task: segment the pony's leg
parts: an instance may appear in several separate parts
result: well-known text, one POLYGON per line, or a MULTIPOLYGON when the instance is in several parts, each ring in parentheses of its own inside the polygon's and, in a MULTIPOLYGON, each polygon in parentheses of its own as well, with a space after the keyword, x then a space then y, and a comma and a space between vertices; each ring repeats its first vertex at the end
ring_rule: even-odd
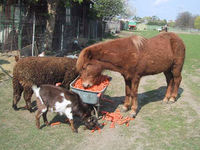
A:
POLYGON ((173 75, 171 71, 172 70, 167 70, 169 71, 164 72, 164 74, 166 78, 167 84, 167 88, 165 96, 163 100, 164 103, 167 103, 171 96, 173 88, 174 80, 173 79, 173 75))
POLYGON ((131 105, 131 80, 126 80, 125 78, 125 92, 126 94, 124 103, 123 108, 122 106, 123 111, 128 111, 128 110, 131 105))
POLYGON ((132 81, 131 97, 131 101, 132 103, 130 115, 131 117, 135 117, 137 113, 138 109, 138 102, 137 98, 138 92, 138 88, 140 79, 141 78, 136 76, 132 81))
POLYGON ((23 88, 19 82, 20 81, 16 80, 13 76, 13 102, 12 106, 14 110, 18 110, 17 105, 17 104, 19 101, 21 97, 22 91, 23 93, 23 88))
POLYGON ((178 91, 182 78, 181 73, 183 64, 183 60, 181 59, 177 59, 179 60, 176 60, 172 70, 173 75, 174 79, 174 85, 171 97, 169 100, 171 102, 175 102, 176 99, 178 95, 178 91))
POLYGON ((31 112, 32 112, 31 103, 31 99, 33 92, 31 88, 29 87, 25 87, 24 90, 24 96, 23 94, 24 98, 25 102, 26 102, 26 106, 25 107, 31 112))

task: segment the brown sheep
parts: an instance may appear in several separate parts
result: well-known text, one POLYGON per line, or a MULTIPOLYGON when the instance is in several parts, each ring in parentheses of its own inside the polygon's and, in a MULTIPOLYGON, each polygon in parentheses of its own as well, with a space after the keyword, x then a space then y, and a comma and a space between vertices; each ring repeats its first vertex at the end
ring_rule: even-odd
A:
POLYGON ((31 103, 31 98, 33 93, 32 88, 33 85, 41 86, 39 85, 43 84, 55 84, 58 82, 62 82, 63 87, 69 88, 69 85, 71 81, 73 81, 78 75, 75 66, 77 59, 75 59, 64 57, 25 57, 27 58, 16 59, 17 62, 13 69, 13 103, 12 107, 16 110, 18 110, 17 105, 21 97, 22 92, 24 91, 23 95, 26 103, 26 108, 31 112, 32 112, 31 103))

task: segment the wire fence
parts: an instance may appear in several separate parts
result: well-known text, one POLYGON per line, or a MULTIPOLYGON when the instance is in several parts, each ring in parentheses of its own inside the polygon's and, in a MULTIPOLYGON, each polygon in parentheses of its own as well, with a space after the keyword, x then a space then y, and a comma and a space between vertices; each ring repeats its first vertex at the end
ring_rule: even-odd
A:
MULTIPOLYGON (((46 50, 46 46, 47 42, 46 35, 47 34, 46 29, 47 21, 43 18, 44 14, 38 14, 34 17, 34 13, 28 15, 28 8, 24 6, 15 5, 13 6, 0 6, 0 51, 5 52, 5 51, 18 50, 24 55, 30 56, 32 49, 39 53, 46 50)), ((87 46, 88 41, 93 40, 101 40, 104 35, 105 23, 101 21, 97 20, 93 20, 77 16, 66 15, 68 10, 66 8, 65 14, 58 14, 61 16, 56 16, 55 25, 53 33, 52 44, 52 49, 55 53, 62 52, 69 53, 81 48, 87 46)))

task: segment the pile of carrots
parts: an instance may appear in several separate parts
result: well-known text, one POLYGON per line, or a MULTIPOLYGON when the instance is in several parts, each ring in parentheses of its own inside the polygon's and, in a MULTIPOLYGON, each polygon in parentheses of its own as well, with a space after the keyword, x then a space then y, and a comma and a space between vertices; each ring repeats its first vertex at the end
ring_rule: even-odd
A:
MULTIPOLYGON (((111 113, 104 111, 100 112, 104 115, 103 116, 102 120, 106 121, 110 121, 111 122, 110 127, 111 128, 115 128, 115 126, 116 124, 121 125, 125 124, 128 128, 129 124, 129 122, 132 120, 134 120, 134 118, 128 117, 123 117, 122 114, 121 114, 119 109, 115 110, 117 111, 111 113)), ((102 130, 98 127, 97 127, 90 132, 95 132, 93 131, 98 130, 100 134, 101 131, 99 130, 102 130)), ((103 121, 102 126, 106 125, 105 121, 104 123, 103 121)))
POLYGON ((121 114, 119 109, 115 110, 117 111, 111 113, 103 111, 102 114, 104 114, 102 120, 111 121, 110 129, 111 128, 115 128, 115 124, 121 125, 126 124, 127 128, 129 126, 129 122, 132 120, 134 120, 134 118, 128 117, 123 117, 121 114))
POLYGON ((96 92, 100 92, 106 87, 109 85, 109 77, 105 75, 103 75, 99 78, 101 78, 101 83, 97 85, 93 85, 93 86, 88 88, 84 88, 82 84, 82 79, 80 78, 77 79, 74 85, 74 88, 76 88, 88 91, 96 92))

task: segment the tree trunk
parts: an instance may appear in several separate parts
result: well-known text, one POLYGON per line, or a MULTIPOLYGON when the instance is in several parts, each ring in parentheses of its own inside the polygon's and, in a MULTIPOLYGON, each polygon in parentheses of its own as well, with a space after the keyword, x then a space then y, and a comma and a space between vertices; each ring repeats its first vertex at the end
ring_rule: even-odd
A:
POLYGON ((53 39, 53 33, 55 25, 56 15, 56 11, 58 4, 59 1, 57 0, 47 0, 48 10, 49 18, 48 16, 46 27, 46 49, 52 51, 53 51, 52 47, 53 39))

